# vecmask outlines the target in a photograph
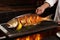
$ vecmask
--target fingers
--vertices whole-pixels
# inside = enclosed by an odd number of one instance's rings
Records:
[[[45,10],[47,8],[50,6],[48,3],[44,3],[44,4],[37,8],[36,11],[37,14],[42,14]]]
[[[37,8],[36,13],[38,14],[42,14],[44,12],[42,10],[38,10]]]
[[[36,13],[38,14],[42,14],[44,11],[44,9],[39,7],[36,9]]]
[[[37,14],[41,14],[42,12],[42,10],[37,9],[36,12]]]

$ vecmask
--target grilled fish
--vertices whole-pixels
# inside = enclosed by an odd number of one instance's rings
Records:
[[[21,26],[25,26],[32,25],[36,25],[42,21],[47,20],[47,21],[51,20],[50,17],[51,16],[43,17],[42,17],[36,14],[26,14],[28,15],[24,14],[26,15],[22,15],[14,18],[6,23],[7,24],[10,26],[7,28],[13,28],[18,27],[16,28],[21,28]]]

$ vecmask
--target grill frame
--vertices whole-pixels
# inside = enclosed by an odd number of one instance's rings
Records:
[[[49,26],[46,25],[46,23],[45,24],[42,22],[42,24],[40,25],[39,26],[38,25],[35,26],[35,27],[30,27],[30,29],[28,30],[25,29],[25,31],[22,32],[23,29],[25,28],[22,28],[22,30],[20,32],[16,32],[16,33],[11,33],[12,31],[11,31],[12,29],[7,28],[4,23],[2,26],[9,32],[5,33],[5,36],[9,37],[9,38],[14,38],[20,36],[21,37],[25,35],[25,36],[30,34],[38,33],[38,32],[47,31],[47,30],[51,30],[51,29],[57,28],[58,24],[56,23],[54,25],[53,24],[51,24],[51,21]],[[44,24],[44,28],[42,24]],[[38,26],[36,27],[36,26]],[[40,27],[40,26],[42,26]],[[36,28],[34,29],[34,28]],[[49,21],[48,21],[49,22]],[[15,30],[15,29],[14,29]],[[32,29],[32,30],[31,30]]]

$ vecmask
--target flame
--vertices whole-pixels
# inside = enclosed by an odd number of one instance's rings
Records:
[[[41,38],[40,39],[40,34],[36,34],[35,40],[40,40]]]
[[[39,34],[36,34],[28,36],[22,38],[18,38],[15,40],[41,40],[41,35]]]
[[[28,36],[27,35],[26,40],[30,40],[30,36]]]

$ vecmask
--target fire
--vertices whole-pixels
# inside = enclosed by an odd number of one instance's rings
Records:
[[[27,35],[26,40],[30,40],[30,36],[28,36]]]
[[[35,40],[40,40],[40,34],[36,34],[36,36]]]
[[[18,38],[15,40],[41,40],[41,35],[39,34],[36,34],[28,36],[22,38]]]

